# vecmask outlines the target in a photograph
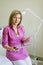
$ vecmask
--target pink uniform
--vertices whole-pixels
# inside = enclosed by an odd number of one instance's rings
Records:
[[[24,32],[25,34],[24,27],[22,26],[18,26],[18,28],[19,36],[17,36],[12,26],[6,26],[3,31],[2,40],[2,45],[5,46],[3,45],[8,45],[12,47],[16,47],[23,46],[23,43],[20,41],[23,40],[25,37]],[[16,51],[6,50],[6,54],[7,58],[8,58],[12,61],[21,60],[23,60],[28,57],[28,53],[24,47],[22,48],[20,48]]]

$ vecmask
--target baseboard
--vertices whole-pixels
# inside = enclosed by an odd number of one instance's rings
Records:
[[[35,56],[30,54],[31,59],[32,58],[35,58],[37,60],[43,61],[43,58],[38,56]]]

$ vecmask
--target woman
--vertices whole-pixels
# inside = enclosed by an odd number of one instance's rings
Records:
[[[10,14],[9,21],[9,26],[6,26],[3,31],[2,40],[2,45],[6,50],[6,54],[7,58],[11,60],[14,64],[15,65],[32,65],[31,60],[28,54],[28,53],[24,47],[22,47],[24,44],[30,41],[30,38],[25,38],[25,33],[24,35],[25,31],[23,26],[20,26],[22,19],[22,15],[20,11],[16,10],[12,11],[12,13]]]

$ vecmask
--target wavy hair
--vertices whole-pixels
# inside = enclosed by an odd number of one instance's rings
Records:
[[[9,22],[9,26],[13,25],[12,24],[12,20],[13,16],[17,16],[15,15],[20,14],[20,21],[18,25],[20,25],[20,24],[22,20],[22,13],[18,10],[13,10],[11,14],[10,13]]]

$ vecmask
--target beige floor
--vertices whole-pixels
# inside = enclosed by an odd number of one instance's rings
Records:
[[[39,61],[38,65],[43,65],[43,63],[40,63]]]
[[[37,60],[37,61],[32,59],[32,65],[43,65],[43,61]]]

